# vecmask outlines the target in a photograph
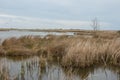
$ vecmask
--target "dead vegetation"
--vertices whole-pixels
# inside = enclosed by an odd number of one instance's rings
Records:
[[[63,35],[59,36],[53,35],[48,35],[43,38],[40,37],[26,36],[18,38],[14,38],[6,39],[2,44],[0,47],[0,55],[3,56],[25,56],[36,55],[40,55],[49,59],[54,59],[52,58],[60,59],[60,64],[64,67],[70,66],[75,67],[88,67],[95,64],[104,63],[105,65],[108,64],[120,65],[120,41],[117,35],[116,34],[116,37],[113,36],[117,33],[105,34],[105,31],[104,34],[107,35],[107,37],[103,37],[103,32],[101,35],[102,35],[102,38],[99,34],[99,37],[89,37],[73,36],[69,36]],[[111,35],[112,34],[114,35]]]

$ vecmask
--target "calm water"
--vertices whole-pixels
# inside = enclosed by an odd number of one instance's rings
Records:
[[[56,61],[56,63],[54,62],[50,62],[43,60],[38,56],[34,56],[36,57],[30,57],[26,58],[18,57],[14,58],[10,57],[1,57],[0,60],[0,80],[6,80],[2,78],[6,77],[10,79],[7,80],[120,80],[120,70],[119,68],[111,67],[105,67],[103,66],[99,67],[101,66],[97,67],[99,66],[83,69],[76,69],[76,70],[71,68],[67,69],[62,68]]]
[[[39,32],[25,31],[11,30],[9,31],[0,31],[0,39],[2,40],[13,37],[27,36],[30,35],[37,36],[41,36],[41,37],[45,36],[49,34],[58,35],[73,35],[75,33],[71,32],[62,33],[58,32]]]

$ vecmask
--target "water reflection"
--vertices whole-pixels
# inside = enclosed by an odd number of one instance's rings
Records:
[[[80,69],[82,68],[71,68],[73,67],[65,68],[61,67],[58,62],[53,62],[49,61],[45,58],[39,57],[40,56],[36,56],[32,57],[1,57],[0,60],[0,80],[120,80],[120,69],[119,67],[107,66],[103,66],[99,65],[92,67],[86,68]]]

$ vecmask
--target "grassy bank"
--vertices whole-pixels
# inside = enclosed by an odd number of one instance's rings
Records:
[[[110,38],[106,36],[106,38],[102,37],[85,37],[77,35],[78,36],[69,36],[63,35],[59,36],[53,35],[48,35],[44,37],[44,38],[32,36],[26,36],[18,38],[12,38],[4,40],[0,47],[0,55],[3,56],[27,56],[36,55],[40,55],[43,57],[49,59],[47,60],[59,59],[61,65],[64,67],[72,66],[73,67],[88,67],[96,64],[103,63],[106,65],[106,64],[110,64],[119,65],[120,67],[120,44],[120,40],[118,36],[114,37],[111,34],[111,38]]]

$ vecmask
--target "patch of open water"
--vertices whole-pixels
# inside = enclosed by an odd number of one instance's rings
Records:
[[[2,78],[6,77],[10,79],[7,80],[120,80],[120,68],[113,67],[109,66],[99,66],[87,68],[82,69],[78,68],[80,69],[76,69],[70,68],[66,69],[62,67],[57,63],[47,61],[41,60],[39,56],[35,56],[33,57],[24,57],[26,58],[20,57],[1,57],[0,60],[0,80],[5,80]]]

